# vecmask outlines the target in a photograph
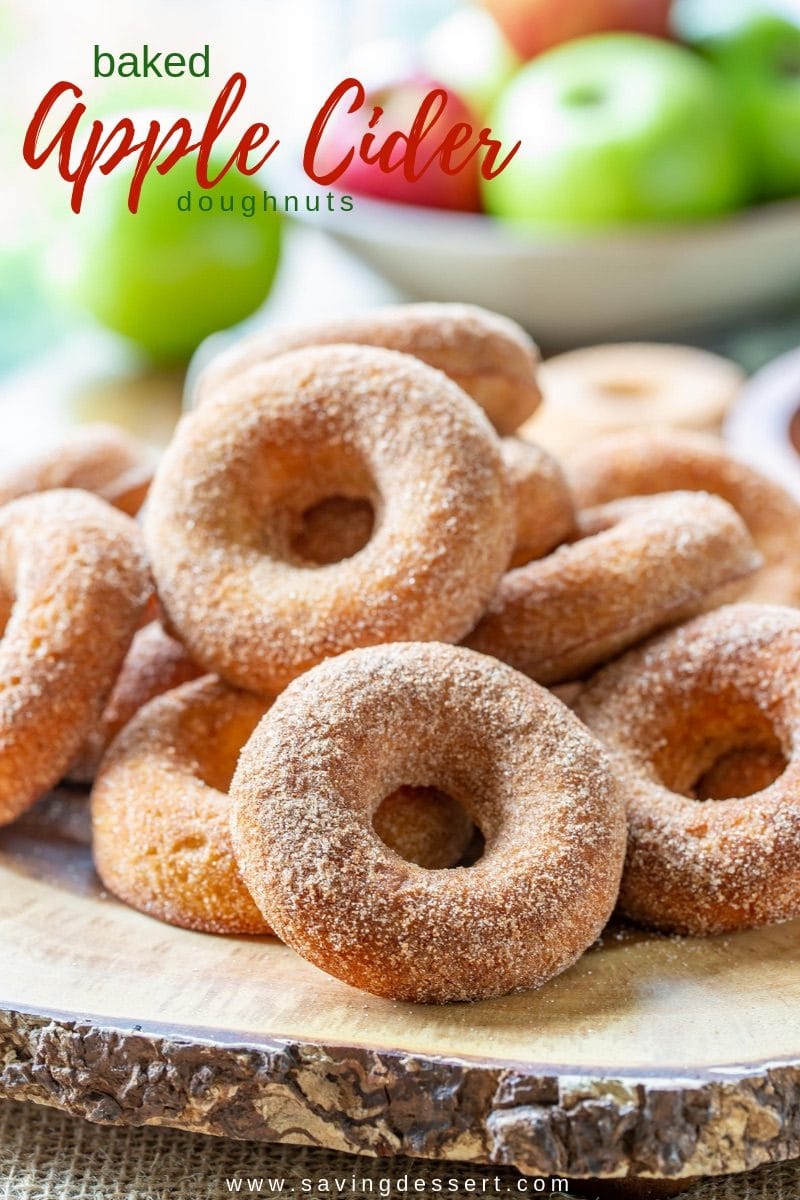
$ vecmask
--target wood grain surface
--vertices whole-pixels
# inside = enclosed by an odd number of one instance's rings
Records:
[[[177,930],[130,910],[104,894],[92,869],[84,794],[59,792],[0,835],[0,1094],[51,1104],[102,1122],[169,1125],[228,1136],[303,1143],[368,1154],[402,1154],[513,1164],[530,1173],[584,1177],[676,1179],[736,1171],[800,1154],[800,923],[709,940],[663,938],[620,928],[611,930],[575,967],[540,990],[475,1004],[416,1006],[372,998],[329,978],[273,939],[224,938]]]

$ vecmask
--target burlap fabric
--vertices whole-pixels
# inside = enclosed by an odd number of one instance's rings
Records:
[[[314,1200],[324,1197],[378,1196],[384,1199],[433,1195],[431,1180],[443,1180],[441,1196],[495,1195],[495,1176],[508,1195],[547,1196],[553,1193],[518,1189],[519,1174],[508,1169],[406,1159],[375,1160],[306,1148],[230,1141],[158,1128],[102,1128],[58,1112],[25,1103],[0,1101],[0,1200],[216,1200],[233,1195],[276,1195],[273,1181],[283,1179],[283,1195],[308,1195]],[[798,1200],[800,1196],[800,1163],[762,1168],[749,1174],[695,1184],[685,1195],[692,1200]],[[595,1197],[575,1183],[568,1196]],[[492,1178],[492,1190],[482,1191],[482,1178]],[[426,1180],[426,1191],[413,1188],[416,1180]],[[364,1179],[373,1180],[372,1191],[365,1190]],[[261,1179],[260,1189],[248,1184]]]

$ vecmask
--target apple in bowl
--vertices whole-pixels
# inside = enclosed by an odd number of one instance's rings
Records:
[[[480,122],[465,101],[450,88],[415,68],[405,76],[367,85],[360,104],[357,97],[348,107],[338,107],[314,155],[314,177],[323,180],[330,171],[337,190],[396,203],[457,211],[476,211],[480,208],[479,159],[475,153],[459,170],[446,170],[434,148],[463,125],[472,131]],[[409,178],[404,168],[407,140],[405,136],[428,106],[427,99],[435,89],[441,95],[422,122],[431,138],[430,160],[415,178]],[[337,166],[345,162],[346,166],[340,171]],[[350,97],[342,95],[343,104]],[[395,131],[400,135],[390,141]]]
[[[626,31],[668,38],[671,0],[483,0],[484,6],[491,14],[517,54],[525,61],[564,42],[602,32]]]
[[[726,0],[725,5],[707,0],[684,1],[676,6],[674,19],[677,32],[712,61],[726,82],[737,118],[742,142],[754,162],[759,197],[768,199],[800,194],[800,8],[763,0]]]
[[[500,140],[522,139],[521,149],[505,171],[483,186],[485,208],[496,216],[534,227],[577,230],[640,224],[699,220],[734,210],[751,196],[749,165],[738,147],[736,125],[727,91],[715,68],[688,49],[666,41],[630,34],[605,34],[561,45],[527,64],[504,91],[492,116],[493,129]]]

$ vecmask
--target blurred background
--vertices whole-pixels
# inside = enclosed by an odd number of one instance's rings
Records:
[[[0,7],[0,404],[8,421],[0,462],[19,457],[75,422],[112,418],[154,444],[165,441],[182,404],[186,374],[243,329],[344,313],[409,298],[470,301],[507,313],[526,326],[548,354],[603,341],[679,341],[719,351],[752,371],[800,343],[800,0],[402,0],[141,0],[134,7],[82,0],[69,7],[47,0],[5,0]],[[147,182],[138,215],[125,211],[129,173],[122,169],[90,188],[82,213],[70,213],[68,189],[52,167],[30,171],[20,156],[25,127],[44,92],[59,78],[77,82],[92,116],[148,110],[204,114],[232,71],[244,71],[249,91],[234,124],[264,119],[283,143],[260,178],[225,178],[209,212],[201,212],[190,166]],[[425,94],[436,85],[448,91],[441,132],[460,120],[490,126],[506,147],[523,142],[510,167],[489,183],[474,166],[452,177],[434,167],[414,186],[355,160],[331,198],[300,172],[301,146],[312,119],[333,83],[355,73],[384,110],[383,129],[407,129]],[[152,49],[189,52],[211,45],[211,79],[93,79],[92,49],[141,51],[144,42]],[[364,131],[350,120],[332,126],[332,150],[348,145]],[[192,190],[191,210],[179,212],[176,197]],[[791,383],[800,399],[800,368]]]

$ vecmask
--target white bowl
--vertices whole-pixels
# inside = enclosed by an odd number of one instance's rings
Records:
[[[607,339],[661,337],[728,324],[732,320],[800,296],[800,199],[760,206],[716,221],[690,225],[625,230],[587,236],[530,237],[487,216],[436,211],[356,197],[354,211],[300,214],[302,220],[325,230],[414,299],[472,302],[506,314],[530,329],[540,342],[552,350]]]
[[[752,376],[740,394],[727,418],[723,432],[734,453],[780,483],[800,501],[800,453],[792,442],[791,431],[800,409],[800,348],[779,357]]]

